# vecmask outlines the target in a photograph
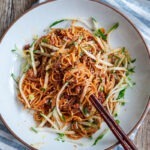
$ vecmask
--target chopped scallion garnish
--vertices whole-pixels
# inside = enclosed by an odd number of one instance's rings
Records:
[[[122,52],[124,55],[125,51],[125,47],[122,48]]]
[[[18,82],[14,74],[12,73],[11,72],[11,77],[12,77],[16,84],[18,84]]]
[[[118,113],[116,113],[115,112],[114,117],[117,117],[118,115]]]
[[[48,40],[44,38],[43,37],[42,42],[47,43],[48,43]]]
[[[94,31],[97,30],[98,26],[98,23],[94,17],[91,17],[93,25],[93,29]]]
[[[41,91],[45,92],[47,90],[45,88],[41,88]]]
[[[95,31],[94,34],[96,36],[100,37],[104,40],[106,41],[107,39],[107,35],[106,35],[99,29]]]
[[[22,72],[25,73],[29,70],[30,66],[27,62],[23,65],[22,70]]]
[[[15,49],[10,50],[13,52],[14,52],[17,50]]]
[[[94,145],[95,145],[99,142],[98,141],[102,139],[108,131],[110,129],[106,129],[98,136],[93,144]]]
[[[66,21],[66,19],[63,19],[56,21],[51,24],[50,27],[50,28],[64,21]]]
[[[133,68],[128,68],[128,74],[136,73],[135,72],[135,67],[131,67]]]
[[[116,23],[107,31],[107,35],[108,34],[114,30],[118,28],[119,24],[120,23]]]
[[[102,85],[99,90],[102,92],[104,91],[104,87]]]
[[[120,122],[117,118],[117,120],[115,120],[117,124],[120,124]]]
[[[29,95],[29,100],[31,100],[31,101],[35,99],[34,95],[32,94]]]
[[[30,128],[33,132],[38,133],[38,131],[33,127]]]
[[[124,102],[122,102],[121,105],[123,106],[127,103]]]
[[[33,53],[39,52],[39,50],[33,50]]]
[[[59,141],[65,142],[63,141],[65,141],[64,138],[65,134],[61,133],[58,133],[58,137],[54,140]]]
[[[131,60],[131,63],[134,63],[136,61],[136,57],[135,59]]]
[[[87,115],[88,113],[88,108],[87,107],[83,107],[83,111],[82,109],[84,115]]]
[[[62,115],[61,118],[64,122],[66,120],[64,115]]]
[[[117,99],[121,99],[124,98],[125,94],[126,88],[120,91]]]

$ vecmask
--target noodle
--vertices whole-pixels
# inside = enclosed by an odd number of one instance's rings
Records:
[[[69,28],[52,28],[48,34],[37,39],[30,48],[24,48],[24,53],[27,59],[31,58],[31,63],[30,67],[20,80],[19,85],[20,92],[18,93],[18,97],[25,107],[26,108],[34,110],[34,118],[37,123],[39,128],[48,127],[53,132],[63,133],[70,138],[75,139],[79,139],[83,137],[89,137],[97,131],[101,126],[103,120],[99,114],[95,109],[89,100],[90,95],[94,94],[112,115],[116,110],[117,105],[121,103],[118,99],[119,92],[124,89],[127,88],[129,80],[127,80],[126,74],[128,70],[128,64],[130,60],[130,57],[126,49],[122,50],[121,48],[111,49],[106,38],[106,41],[102,37],[96,36],[91,32],[80,26],[75,26],[75,19]],[[104,35],[105,33],[105,29],[99,29]]]

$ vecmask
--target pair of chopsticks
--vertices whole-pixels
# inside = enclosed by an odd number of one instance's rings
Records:
[[[97,110],[101,115],[104,120],[110,129],[114,134],[119,141],[121,145],[122,145],[125,150],[137,150],[136,146],[134,144],[125,133],[121,128],[115,121],[113,118],[103,106],[97,98],[93,95],[91,95],[90,98],[90,100]]]

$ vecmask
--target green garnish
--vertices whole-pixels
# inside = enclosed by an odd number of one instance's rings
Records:
[[[121,105],[123,106],[127,103],[124,102],[122,102]]]
[[[16,54],[19,55],[18,50],[19,50],[16,44],[15,43],[14,49],[13,49],[10,51]]]
[[[116,59],[116,60],[114,64],[114,66],[118,66],[119,62],[120,62],[120,58]]]
[[[91,17],[91,18],[93,25],[93,29],[94,31],[97,30],[98,26],[98,23],[94,17]]]
[[[130,75],[131,74],[135,73],[135,65],[134,67],[130,68],[127,69],[126,76]]]
[[[54,140],[59,141],[65,142],[63,141],[65,141],[64,138],[65,134],[61,133],[58,133],[58,137]]]
[[[102,85],[99,90],[102,92],[104,91],[104,87]]]
[[[84,52],[82,50],[80,53],[81,58],[83,56]]]
[[[95,18],[93,17],[91,17],[91,18],[93,22],[97,22]]]
[[[97,61],[93,59],[92,61],[95,62]]]
[[[128,74],[136,73],[135,72],[135,67],[130,68],[128,70]]]
[[[125,53],[125,47],[122,48],[122,53]]]
[[[116,113],[115,112],[114,117],[117,117],[119,115]]]
[[[83,111],[82,109],[84,115],[86,115],[90,112],[88,112],[88,108],[87,107],[83,107]]]
[[[41,88],[41,91],[45,92],[47,90],[45,88]]]
[[[60,141],[60,139],[58,138],[54,139],[57,141]]]
[[[66,21],[66,19],[63,19],[56,21],[51,24],[50,27],[50,28],[64,21]]]
[[[25,73],[27,72],[30,67],[30,65],[26,62],[22,67],[22,72]]]
[[[108,34],[114,30],[118,28],[119,24],[120,23],[116,23],[107,31],[107,35]]]
[[[117,124],[120,124],[120,122],[117,118],[117,120],[115,120]]]
[[[100,83],[102,83],[102,78],[100,76]]]
[[[12,77],[16,84],[18,84],[18,82],[14,74],[12,73],[11,72],[11,77]]]
[[[98,141],[102,139],[108,131],[110,129],[105,129],[96,139],[93,144],[94,145],[95,145],[99,142]]]
[[[38,131],[33,127],[30,128],[33,132],[38,133]]]
[[[120,91],[117,99],[121,99],[124,98],[125,94],[126,88]]]
[[[66,135],[62,133],[58,133],[59,137],[62,138]]]
[[[134,63],[136,61],[136,57],[135,59],[131,60],[131,63]]]
[[[83,36],[79,36],[79,40],[82,40],[83,38]]]
[[[66,120],[64,115],[62,115],[61,118],[64,122]]]
[[[48,40],[44,38],[45,39],[42,39],[43,44],[44,43],[48,43]]]
[[[39,50],[33,50],[33,53],[39,52]]]
[[[33,45],[34,47],[34,45],[36,41],[37,40],[33,40],[33,41],[30,46],[30,49]]]
[[[35,99],[34,95],[32,94],[29,95],[29,100],[31,100],[31,101]]]
[[[104,40],[106,41],[107,39],[107,35],[106,35],[99,29],[95,31],[94,34],[96,36],[100,37]]]
[[[128,75],[127,77],[127,82],[130,87],[133,87],[136,83],[132,81],[132,80]]]
[[[133,85],[136,85],[136,82],[133,82]]]
[[[29,67],[27,64],[26,66],[23,70],[23,73],[26,73],[28,71]]]
[[[10,50],[13,52],[14,52],[17,50],[15,49]]]

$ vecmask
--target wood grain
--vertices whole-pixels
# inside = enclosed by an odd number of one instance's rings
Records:
[[[0,38],[2,35],[12,22],[22,14],[23,14],[25,10],[29,9],[31,7],[32,3],[36,2],[38,0],[0,0]],[[138,132],[135,138],[135,143],[137,146],[139,150],[149,150],[150,148],[150,112],[149,112],[145,119],[144,123],[143,123]]]
[[[31,7],[32,3],[36,2],[38,0],[0,0],[0,38],[1,36],[11,23],[22,14],[23,14],[25,10],[29,9]]]
[[[139,150],[150,150],[150,112],[149,112],[146,117],[142,125],[139,129],[137,134],[135,138],[135,144],[137,145],[138,149]]]

